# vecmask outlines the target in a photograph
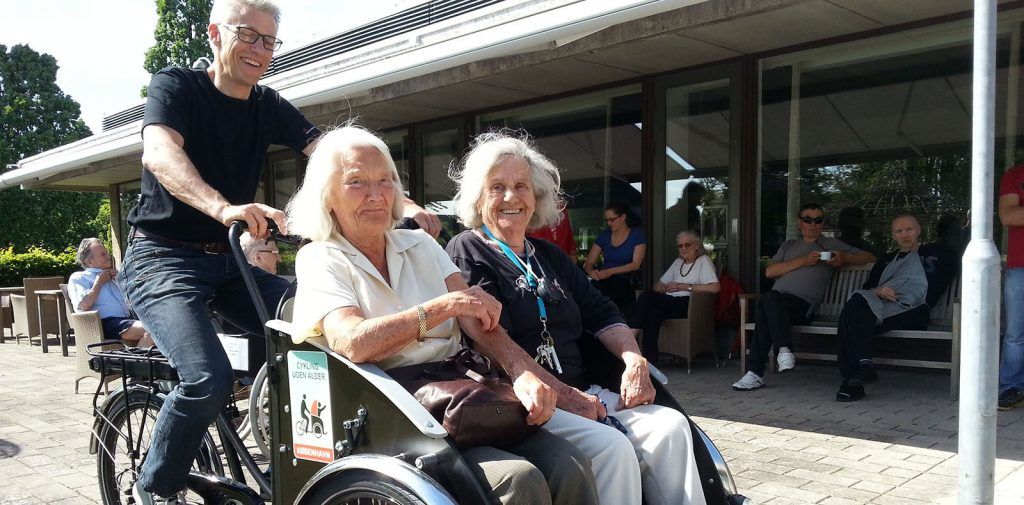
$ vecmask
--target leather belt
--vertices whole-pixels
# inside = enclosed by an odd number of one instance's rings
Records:
[[[127,239],[131,240],[135,238],[146,238],[167,243],[172,245],[194,249],[210,254],[221,254],[230,252],[230,247],[228,243],[224,242],[188,242],[168,238],[148,232],[144,232],[136,228],[132,228]]]

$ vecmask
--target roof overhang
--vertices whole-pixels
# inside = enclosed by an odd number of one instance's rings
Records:
[[[605,0],[571,1],[562,0],[551,2],[520,2],[511,6],[503,3],[478,11],[358,50],[353,54],[347,53],[263,80],[298,107],[311,106],[361,95],[376,87],[414,78],[433,72],[476,61],[526,52],[553,48],[615,25],[700,3],[707,0]],[[92,163],[141,152],[140,120],[22,160],[15,169],[0,175],[0,189],[18,186],[25,188],[45,186],[49,180],[58,181],[65,172],[86,167]]]

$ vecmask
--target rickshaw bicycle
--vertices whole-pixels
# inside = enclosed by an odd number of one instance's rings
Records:
[[[290,298],[287,294],[277,308],[277,319],[271,320],[238,242],[245,224],[235,222],[228,233],[232,251],[261,320],[265,323],[266,363],[253,388],[250,411],[254,433],[263,429],[272,471],[265,473],[238,435],[234,422],[241,415],[230,396],[202,442],[186,484],[189,493],[209,505],[300,504],[304,505],[378,503],[412,505],[490,504],[486,484],[476,478],[443,428],[402,386],[373,364],[355,364],[320,343],[293,344],[290,335]],[[133,503],[130,489],[146,456],[149,432],[166,394],[174,388],[179,377],[168,361],[154,349],[107,348],[110,342],[90,346],[92,368],[103,375],[121,374],[121,386],[99,404],[99,387],[94,398],[95,420],[90,449],[96,456],[101,495],[105,505]],[[741,505],[750,501],[737,493],[729,470],[719,451],[699,427],[690,420],[698,469],[709,505]],[[300,398],[305,394],[329,408],[320,437],[296,428],[303,415]],[[658,403],[683,411],[659,381],[655,381]],[[616,359],[606,352],[592,359],[609,359],[609,366],[592,366],[614,376]],[[289,241],[288,237],[275,234],[276,240]],[[255,424],[266,416],[270,422]]]

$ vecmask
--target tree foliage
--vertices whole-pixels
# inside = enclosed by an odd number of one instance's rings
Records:
[[[155,43],[146,53],[144,67],[151,75],[168,66],[179,66],[188,67],[197,59],[201,57],[213,58],[208,43],[207,32],[212,0],[156,0],[158,19],[154,33]],[[142,96],[146,95],[146,88],[142,89]]]
[[[36,52],[27,45],[17,45],[9,48],[0,44],[0,170],[6,171],[8,165],[41,152],[61,146],[91,135],[91,131],[80,118],[80,106],[56,85],[57,62],[52,56]],[[25,190],[10,188],[0,192],[0,216],[4,217],[0,231],[0,247],[12,246],[22,251],[33,245],[60,252],[71,244],[76,244],[84,236],[99,235],[101,231],[93,222],[105,195],[94,193]]]

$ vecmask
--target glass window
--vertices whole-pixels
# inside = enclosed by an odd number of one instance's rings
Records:
[[[388,147],[393,160],[399,173],[402,178],[402,182],[407,194],[411,191],[409,176],[410,170],[409,164],[410,156],[410,151],[409,133],[407,129],[401,129],[379,134]]]
[[[419,129],[420,174],[422,182],[421,201],[425,208],[437,214],[441,220],[443,229],[438,239],[444,245],[449,239],[463,229],[454,216],[452,208],[452,201],[455,192],[453,184],[448,176],[448,169],[453,163],[457,163],[463,153],[464,137],[462,119],[444,121],[427,125]]]
[[[663,251],[663,266],[654,270],[659,273],[679,256],[674,236],[685,229],[700,232],[704,244],[713,260],[724,260],[728,254],[738,252],[729,248],[728,224],[730,219],[729,178],[732,162],[731,79],[715,79],[668,88],[665,93],[665,207]]]
[[[567,197],[569,221],[573,229],[577,250],[577,260],[581,263],[598,234],[605,229],[603,210],[611,202],[624,203],[630,210],[629,225],[643,227],[643,201],[641,182],[642,127],[640,85],[632,85],[479,116],[477,120],[478,132],[505,127],[525,130],[532,135],[541,151],[556,163],[562,172],[562,188]]]
[[[300,174],[300,160],[293,154],[289,151],[288,156],[271,160],[271,166],[272,170],[271,175],[273,181],[272,188],[273,186],[272,204],[275,208],[284,209],[288,202],[296,191],[300,181],[302,174]],[[256,193],[257,202],[260,199],[264,192],[262,182]]]
[[[965,223],[970,205],[970,169],[972,52],[970,23],[962,22],[791,54],[762,61],[760,108],[761,258],[765,262],[785,239],[799,237],[794,217],[800,205],[816,201],[826,207],[826,233],[878,254],[892,248],[889,223],[894,211],[908,210],[917,214],[923,227],[922,242],[944,240],[959,248],[964,244],[960,228]],[[1019,72],[1018,60],[1010,67],[1011,51],[1019,61],[1019,48],[1011,48],[1009,26],[1004,25],[997,42],[996,165],[999,173],[1013,163],[1018,142],[1019,86],[1006,84]],[[997,238],[1002,233],[997,221]]]

